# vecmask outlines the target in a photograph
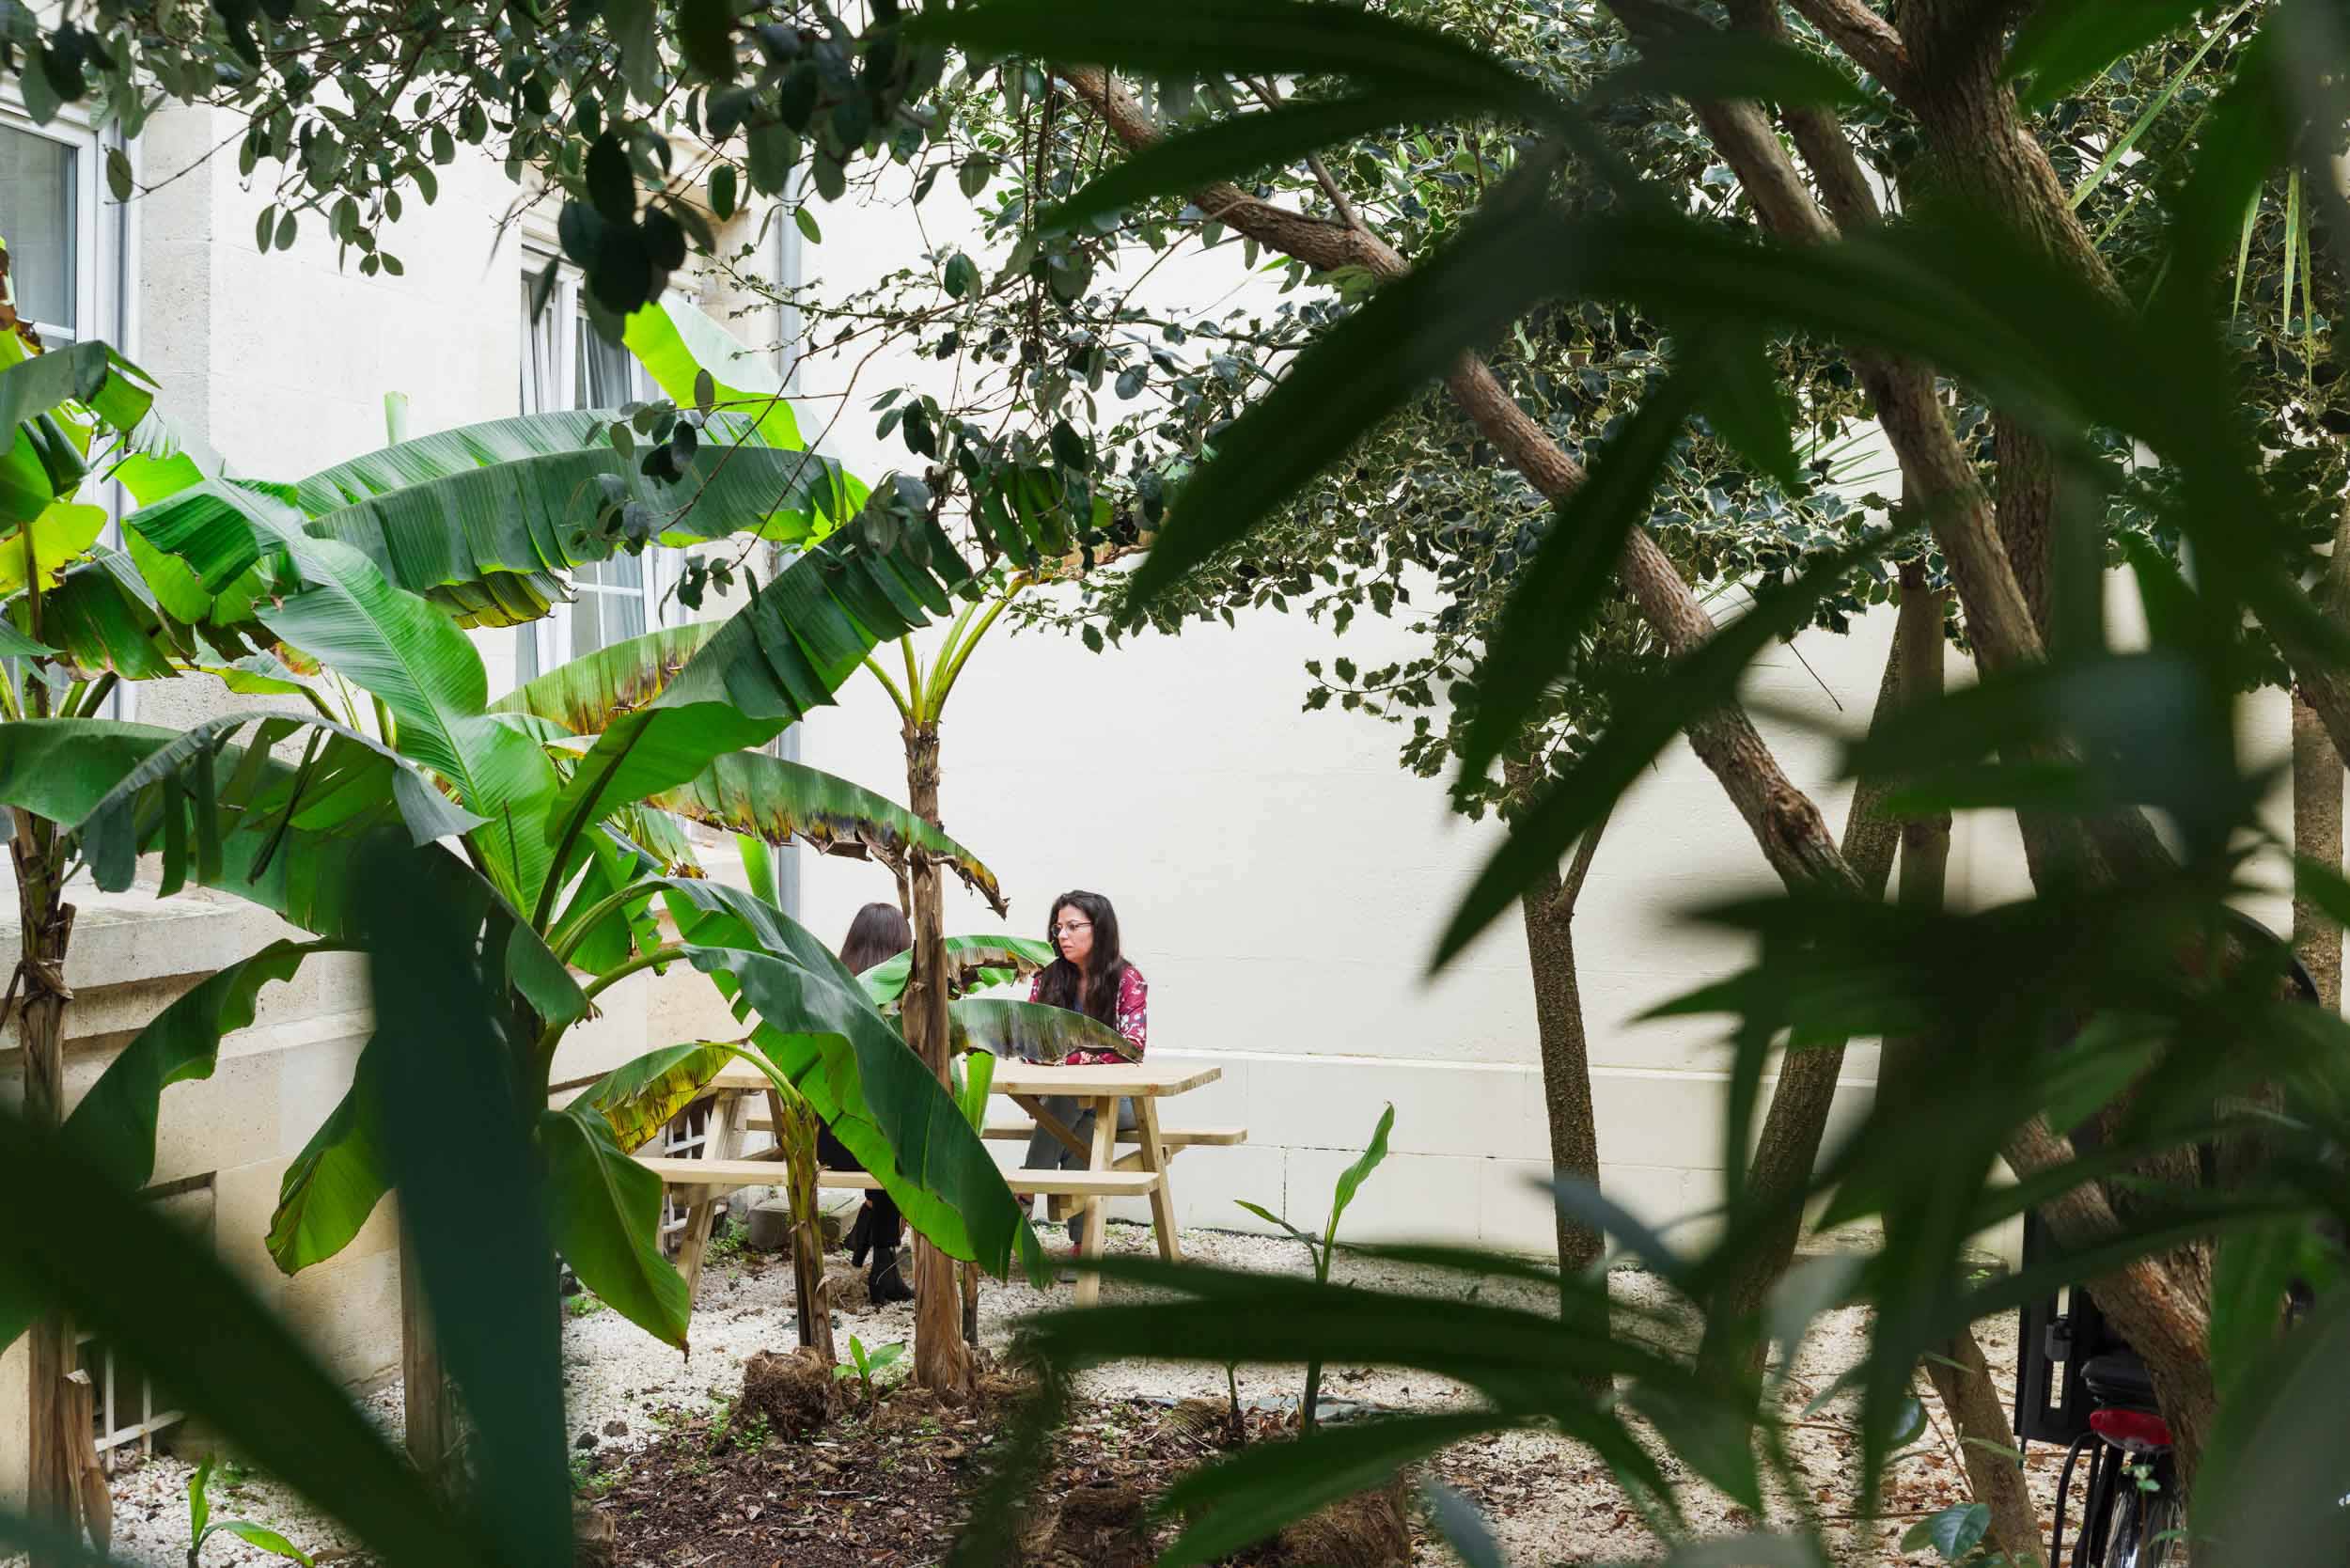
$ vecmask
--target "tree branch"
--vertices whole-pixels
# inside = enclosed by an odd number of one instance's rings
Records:
[[[1860,885],[1841,855],[1818,807],[1789,778],[1743,711],[1733,705],[1694,720],[1688,731],[1691,746],[1726,789],[1776,872],[1791,886],[1833,887],[1857,895]],[[1408,263],[1376,234],[1293,212],[1219,181],[1194,195],[1199,211],[1265,245],[1324,271],[1356,264],[1383,281],[1406,274]],[[1465,354],[1446,384],[1473,424],[1544,495],[1555,500],[1571,494],[1581,484],[1584,470],[1516,403],[1480,358]],[[1669,654],[1686,653],[1712,635],[1715,622],[1647,530],[1634,529],[1618,570],[1627,591]],[[1097,67],[1060,67],[1058,71],[1131,151],[1155,144],[1159,133],[1128,90]]]
[[[1898,97],[1905,98],[1911,85],[1912,69],[1908,47],[1893,24],[1868,8],[1861,0],[1788,0],[1793,8],[1856,63],[1881,82]]]

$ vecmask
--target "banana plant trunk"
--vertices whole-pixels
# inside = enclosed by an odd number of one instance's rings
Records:
[[[64,979],[75,908],[62,902],[63,860],[53,826],[19,809],[11,846],[20,901],[21,957],[12,991],[19,999],[16,1016],[24,1065],[25,1115],[34,1127],[55,1130],[66,1115],[63,1064],[64,1011],[71,994]],[[40,1318],[29,1333],[29,1500],[34,1515],[70,1538],[79,1539],[83,1527],[79,1480],[87,1461],[93,1434],[74,1421],[67,1382],[76,1364],[74,1329],[63,1312]],[[36,1552],[33,1568],[49,1568],[53,1560]]]
[[[901,1012],[905,1041],[950,1093],[949,1041],[941,883],[938,869],[925,858],[909,857],[908,872],[915,946]],[[918,1235],[915,1238],[915,1383],[954,1403],[967,1398],[974,1389],[974,1364],[963,1336],[958,1302],[956,1261]],[[935,723],[908,719],[902,727],[906,759],[909,806],[916,814],[939,827],[939,739]]]
[[[838,1362],[823,1258],[823,1242],[819,1207],[819,1163],[815,1115],[804,1102],[790,1104],[771,1088],[766,1096],[778,1142],[783,1146],[791,1216],[791,1247],[795,1297],[795,1323],[799,1345],[817,1349],[828,1366]]]

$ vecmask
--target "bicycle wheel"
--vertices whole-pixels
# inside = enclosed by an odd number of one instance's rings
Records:
[[[2120,1482],[2120,1493],[2114,1500],[2109,1529],[2101,1560],[2104,1568],[2184,1568],[2186,1559],[2183,1542],[2176,1533],[2179,1524],[2176,1497],[2168,1491],[2146,1493],[2124,1477]]]

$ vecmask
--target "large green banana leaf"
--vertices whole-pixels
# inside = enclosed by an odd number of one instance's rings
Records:
[[[649,703],[726,622],[711,619],[655,629],[568,662],[521,686],[491,705],[494,713],[534,715],[573,735],[595,735],[617,716]]]
[[[152,403],[154,382],[103,341],[91,340],[13,360],[0,370],[0,431],[13,430],[17,425],[69,402],[78,402],[117,430],[129,432],[144,418]],[[13,355],[24,352],[21,338],[8,346]]]
[[[361,551],[397,586],[429,597],[465,625],[510,625],[540,617],[564,591],[556,573],[610,557],[617,544],[594,527],[599,511],[610,500],[634,501],[650,510],[660,541],[678,546],[747,531],[788,543],[810,537],[812,516],[835,517],[840,510],[838,464],[819,455],[760,445],[747,419],[719,415],[675,485],[654,481],[596,432],[619,418],[612,411],[534,415],[436,432],[348,461],[286,488],[216,478],[187,488],[126,518],[129,530],[185,563],[209,593],[229,591],[280,550],[289,521],[311,538],[332,540]]]
[[[432,839],[460,817],[430,786],[398,786],[406,765],[368,738],[309,719],[274,713],[258,724],[246,746],[223,738],[252,716],[237,714],[190,732],[95,719],[31,720],[0,725],[0,806],[18,807],[88,835],[103,821],[131,855],[160,852],[164,861],[163,893],[176,891],[187,879],[256,903],[322,938],[355,941],[361,859],[385,838],[418,856],[433,885],[436,915],[486,930],[494,921],[514,980],[544,1018],[569,1020],[584,1015],[588,1005],[577,985],[490,881]],[[272,748],[306,729],[313,736],[301,764],[273,758]]]
[[[691,1305],[685,1281],[664,1255],[658,1241],[664,1182],[621,1148],[605,1119],[589,1106],[543,1111],[535,1138],[546,1168],[556,1246],[588,1290],[630,1320],[668,1343],[686,1349]]]
[[[623,342],[666,396],[682,407],[695,404],[699,375],[709,375],[716,408],[754,420],[759,438],[770,446],[798,449],[805,445],[792,406],[785,397],[785,384],[768,354],[742,343],[704,313],[690,305],[665,299],[644,306],[624,321]],[[854,476],[836,470],[839,489],[834,518],[851,517],[867,497],[867,487]],[[808,518],[810,535],[822,534],[822,519]]]
[[[309,588],[259,615],[276,635],[318,659],[384,703],[397,721],[397,747],[447,780],[462,806],[490,823],[473,838],[502,891],[521,908],[533,908],[552,858],[540,823],[559,785],[556,771],[540,745],[487,714],[487,674],[470,639],[420,597],[397,588],[358,551],[326,541],[306,541],[293,547]]]
[[[1056,954],[1048,942],[1006,935],[951,935],[945,937],[950,996],[1027,978],[1055,961]],[[910,977],[911,949],[868,968],[859,978],[872,1002],[885,1012],[895,1011]]]
[[[102,719],[30,719],[0,727],[0,799],[76,833],[118,815],[136,823],[140,847],[150,848],[169,832],[159,800],[201,764],[231,776],[252,750],[227,745],[238,730],[255,726],[252,745],[261,753],[304,730],[317,736],[306,771],[277,766],[254,777],[255,792],[215,800],[235,825],[242,814],[275,812],[297,803],[292,823],[313,834],[353,825],[363,830],[398,814],[416,845],[464,832],[480,821],[461,809],[393,752],[370,737],[323,720],[258,712],[228,714],[183,730]],[[167,849],[166,880],[184,869]],[[212,832],[225,830],[216,808]]]
[[[1084,1014],[1058,1007],[1007,998],[962,997],[948,1003],[950,1038],[955,1050],[984,1050],[996,1057],[1058,1063],[1072,1050],[1106,1051],[1127,1060],[1139,1059],[1136,1048],[1115,1030]]]
[[[274,1262],[288,1277],[336,1255],[355,1237],[392,1184],[382,1151],[379,1118],[385,1047],[372,1039],[361,1053],[350,1088],[287,1169],[265,1244]]]
[[[901,862],[911,856],[948,867],[1001,916],[1009,908],[990,868],[941,830],[906,808],[837,776],[763,753],[744,751],[721,755],[687,783],[648,797],[648,804],[709,826],[752,835],[776,845],[796,839],[822,853]]]
[[[898,637],[949,609],[949,592],[970,582],[969,569],[932,523],[923,536],[927,565],[914,565],[903,552],[880,555],[857,529],[843,529],[798,557],[760,588],[646,703],[611,720],[573,770],[549,828],[557,839],[573,836],[622,806],[688,783],[722,754],[758,747],[816,706],[824,706],[879,642]]]
[[[84,673],[113,672],[128,679],[164,679],[179,672],[174,661],[194,656],[195,644],[189,628],[165,614],[132,557],[102,544],[64,572],[57,586],[42,595],[42,635],[37,649],[57,652],[73,668]],[[8,598],[0,612],[12,633],[22,635],[29,630],[29,607],[23,593]]]
[[[690,1309],[682,1279],[661,1253],[657,1237],[663,1187],[659,1179],[630,1157],[596,1107],[575,1100],[571,1106],[542,1114],[533,1132],[546,1171],[556,1245],[586,1286],[625,1316],[666,1342],[684,1347]],[[383,1075],[388,1069],[380,1042],[368,1043],[348,1091],[286,1171],[265,1246],[280,1270],[290,1277],[337,1254],[354,1239],[394,1185],[383,1150]]]
[[[698,1042],[660,1048],[638,1057],[605,1074],[571,1102],[567,1109],[585,1107],[603,1117],[621,1149],[635,1150],[649,1144],[670,1121],[706,1092],[708,1086],[728,1063],[748,1053],[744,1044]]]
[[[290,980],[307,956],[343,948],[344,944],[278,942],[218,972],[165,1008],[107,1067],[65,1121],[63,1131],[80,1152],[127,1192],[143,1188],[153,1174],[161,1095],[170,1084],[207,1078],[215,1071],[222,1036],[253,1023],[258,995],[267,983]],[[14,1341],[39,1314],[39,1306],[13,1277],[0,1275],[0,1350]]]
[[[686,959],[713,979],[740,1013],[756,1019],[750,1047],[805,1097],[880,1186],[889,1191],[915,1228],[944,1250],[1004,1274],[1014,1249],[1034,1256],[1024,1215],[981,1140],[949,1094],[871,1004],[854,978],[813,934],[746,892],[707,881],[667,879],[663,891],[682,935]]]
[[[835,776],[758,752],[740,751],[719,755],[697,776],[645,799],[650,808],[777,844],[795,838],[821,852],[864,857],[878,852],[885,860],[901,858],[910,847],[950,868],[1000,914],[1006,909],[995,877],[984,864],[937,828],[885,797]],[[725,623],[704,622],[650,632],[581,657],[540,677],[493,704],[493,712],[531,715],[577,734],[595,734],[619,716],[650,703]],[[666,863],[678,859],[647,842]]]
[[[21,524],[73,493],[84,470],[90,428],[61,412],[68,403],[78,403],[114,429],[129,432],[146,416],[152,400],[153,383],[102,341],[78,343],[35,355],[12,333],[0,342],[0,529]]]
[[[785,384],[769,356],[740,342],[699,309],[688,304],[666,299],[647,305],[624,320],[622,341],[664,393],[681,406],[694,406],[699,375],[711,377],[715,407],[753,420],[760,439],[770,446],[791,449],[806,447],[792,407],[785,397]]]

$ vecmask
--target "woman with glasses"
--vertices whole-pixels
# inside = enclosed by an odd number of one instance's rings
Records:
[[[1132,1049],[1128,1058],[1107,1050],[1072,1050],[1064,1060],[1068,1065],[1097,1065],[1141,1058],[1147,1040],[1147,986],[1141,972],[1122,957],[1117,917],[1109,901],[1099,894],[1079,890],[1063,894],[1052,906],[1047,935],[1058,957],[1033,980],[1029,1000],[1083,1013],[1117,1032]],[[1025,1164],[1031,1169],[1083,1166],[1084,1158],[1041,1127],[1032,1137]],[[1089,1144],[1096,1117],[1074,1097],[1047,1096],[1043,1107],[1074,1134],[1081,1144]],[[1132,1101],[1119,1101],[1119,1128],[1131,1131],[1136,1124]],[[1081,1246],[1080,1215],[1068,1221],[1073,1247]]]

